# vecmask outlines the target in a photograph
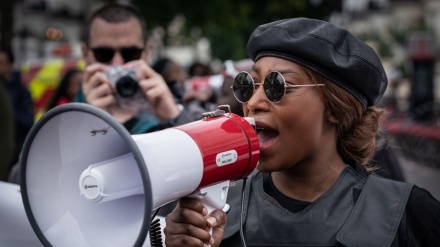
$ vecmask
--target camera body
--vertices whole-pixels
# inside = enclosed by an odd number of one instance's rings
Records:
[[[149,111],[148,104],[145,98],[139,85],[138,86],[138,81],[135,68],[127,68],[119,66],[111,66],[105,73],[109,80],[113,88],[115,97],[117,101],[117,104],[126,110],[129,111],[140,113],[140,112]]]
[[[136,76],[136,71],[132,69],[128,69],[118,66],[112,66],[105,72],[114,89],[117,95],[122,98],[129,98],[133,97],[140,91]]]

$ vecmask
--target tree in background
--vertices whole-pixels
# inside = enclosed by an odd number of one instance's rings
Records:
[[[321,19],[328,19],[329,15],[334,11],[341,11],[342,7],[342,0],[324,1],[296,0],[213,0],[209,1],[203,0],[193,0],[183,1],[167,0],[153,1],[133,0],[132,3],[139,7],[146,19],[150,29],[159,26],[167,27],[172,22],[176,16],[183,16],[185,20],[182,35],[177,37],[173,37],[165,36],[165,45],[175,42],[180,42],[180,44],[190,44],[201,37],[207,37],[211,43],[212,55],[222,60],[230,59],[237,60],[246,57],[244,49],[248,38],[255,27],[266,22],[295,17],[307,17]]]
[[[193,44],[202,37],[208,38],[211,43],[212,56],[224,60],[229,59],[238,60],[246,57],[244,49],[248,38],[255,27],[263,23],[293,17],[307,17],[321,19],[327,19],[331,13],[342,9],[342,0],[334,0],[330,1],[318,0],[198,0],[177,1],[173,0],[148,1],[139,0],[132,0],[131,3],[139,7],[149,25],[149,29],[161,26],[167,28],[179,17],[185,21],[180,33],[171,35],[166,31],[165,36],[165,45],[184,45]],[[10,48],[13,34],[13,8],[17,0],[0,0],[0,43],[2,47]],[[102,0],[102,2],[116,2],[116,0]]]

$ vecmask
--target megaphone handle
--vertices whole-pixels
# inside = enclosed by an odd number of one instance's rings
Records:
[[[205,207],[207,208],[209,214],[216,209],[221,209],[225,211],[229,210],[229,205],[226,205],[227,194],[228,192],[230,181],[228,180],[212,185],[206,187],[201,189],[197,192],[192,195],[192,197],[200,199]],[[212,229],[211,227],[210,232],[212,236]]]

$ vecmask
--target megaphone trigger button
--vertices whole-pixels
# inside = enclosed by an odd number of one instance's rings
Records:
[[[230,205],[226,203],[222,209],[225,213],[228,213],[230,209]]]

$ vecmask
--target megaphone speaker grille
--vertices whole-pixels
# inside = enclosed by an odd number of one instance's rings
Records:
[[[31,130],[24,145],[20,162],[21,168],[21,189],[25,210],[33,229],[42,243],[47,246],[141,246],[147,237],[152,211],[151,187],[147,170],[142,155],[127,130],[106,112],[86,104],[78,103],[72,103],[57,107],[43,115]],[[130,173],[130,180],[141,182],[142,192],[128,197],[97,203],[84,197],[79,186],[79,177],[89,166],[107,160],[111,160],[121,156],[130,156],[138,171]],[[95,191],[87,191],[86,196],[98,200],[97,185],[85,184],[83,190],[95,189]],[[88,181],[92,180],[87,176]]]

